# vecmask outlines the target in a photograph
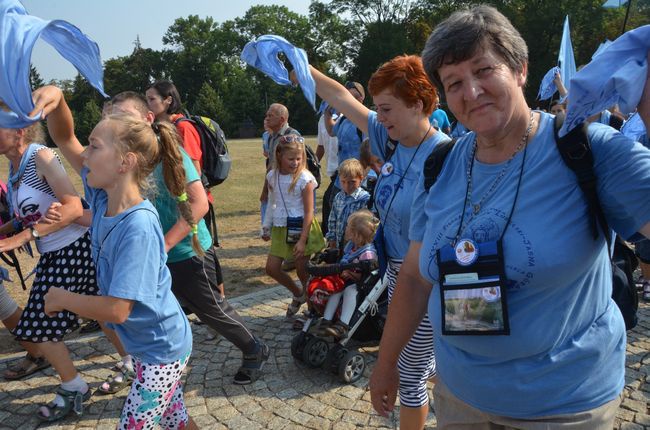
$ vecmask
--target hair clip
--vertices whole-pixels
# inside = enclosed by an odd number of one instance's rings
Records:
[[[198,225],[196,224],[192,227],[191,232],[195,235],[199,234],[198,233]]]
[[[156,135],[158,135],[160,133],[159,122],[156,121],[151,124],[151,126]]]
[[[183,192],[182,194],[177,197],[177,201],[180,202],[184,202],[188,200],[188,196],[186,192]]]

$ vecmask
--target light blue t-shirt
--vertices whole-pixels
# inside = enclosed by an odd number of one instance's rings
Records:
[[[159,163],[154,169],[153,176],[156,185],[155,196],[152,202],[156,209],[159,215],[161,225],[163,230],[163,234],[167,233],[176,223],[180,215],[178,210],[177,199],[170,194],[164,182],[162,164]],[[191,232],[168,252],[168,262],[173,263],[186,260],[197,255],[192,247],[192,239],[193,235]],[[183,160],[183,165],[186,176],[186,183],[189,183],[200,180],[199,174],[193,164],[191,159],[184,150],[180,147]],[[203,250],[208,250],[212,243],[212,239],[203,219],[197,223],[199,242]]]
[[[360,158],[360,147],[362,142],[363,136],[360,139],[357,127],[352,121],[341,115],[334,125],[333,129],[338,141],[338,160],[339,166],[344,161],[351,158],[359,160]],[[340,179],[337,174],[335,185],[338,189],[341,189]]]
[[[443,109],[436,109],[431,115],[429,119],[430,123],[443,132],[446,128],[450,128],[450,123],[448,117],[446,113]]]
[[[449,140],[448,136],[441,132],[437,132],[418,147],[408,147],[398,144],[396,149],[392,156],[383,166],[374,190],[374,202],[379,214],[384,231],[387,257],[395,259],[403,259],[408,249],[409,243],[408,236],[413,195],[425,160],[431,152],[435,145]],[[386,144],[388,140],[388,133],[384,126],[379,123],[375,112],[370,112],[368,118],[368,133],[373,154],[386,161]],[[397,191],[396,188],[402,176],[405,176]],[[406,173],[405,171],[410,162],[411,164]]]
[[[453,240],[459,225],[467,184],[467,170],[474,138],[474,132],[459,140],[448,156],[438,179],[427,195],[421,179],[414,200],[410,238],[422,244],[419,262],[421,274],[434,285],[429,301],[428,312],[433,327],[437,367],[441,378],[455,395],[472,406],[497,415],[525,418],[571,413],[593,409],[617,397],[624,385],[625,329],[622,317],[611,297],[611,268],[603,235],[593,240],[585,198],[574,174],[564,163],[556,147],[553,135],[553,115],[542,114],[539,130],[528,146],[519,194],[511,221],[503,239],[508,309],[511,334],[507,336],[442,336],[440,324],[442,318],[436,251]],[[595,163],[599,197],[611,227],[625,238],[630,237],[650,220],[650,202],[646,197],[650,192],[650,151],[607,126],[591,123],[589,132]],[[478,242],[498,240],[512,207],[524,151],[520,151],[513,160],[495,193],[484,201],[484,207],[460,236]],[[490,165],[474,161],[472,203],[479,202],[505,164]],[[471,216],[468,206],[466,221]]]
[[[134,301],[131,313],[123,324],[107,323],[108,327],[116,331],[127,352],[146,363],[166,364],[181,359],[192,349],[192,333],[187,319],[171,290],[171,278],[167,265],[162,232],[155,208],[147,200],[113,217],[105,217],[108,197],[105,191],[88,187],[86,180],[88,171],[85,167],[82,171],[82,180],[93,213],[91,228],[92,254],[96,265],[97,279],[101,295],[121,298]]]

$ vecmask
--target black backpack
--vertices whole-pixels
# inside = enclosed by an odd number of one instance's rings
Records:
[[[175,123],[182,121],[188,121],[192,123],[200,136],[202,156],[202,182],[205,187],[208,188],[221,184],[228,176],[231,167],[232,161],[228,151],[225,134],[217,122],[209,118],[196,115],[190,115],[186,113],[186,116],[178,119]]]
[[[604,234],[609,249],[611,249],[612,240],[610,230],[598,198],[596,178],[593,168],[593,156],[589,141],[586,122],[573,130],[563,137],[559,137],[558,132],[564,120],[564,116],[558,115],[555,119],[555,142],[565,164],[576,174],[579,185],[587,201],[589,216],[589,220],[594,240],[598,238],[601,230]],[[638,263],[633,251],[617,236],[614,245],[614,251],[611,259],[613,280],[612,285],[612,296],[623,316],[627,331],[637,326],[638,295],[633,277],[633,273]],[[442,169],[445,160],[455,143],[455,139],[436,146],[426,160],[423,168],[424,186],[427,192],[436,181]]]

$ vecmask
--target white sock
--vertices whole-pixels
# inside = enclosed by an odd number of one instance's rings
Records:
[[[121,357],[123,365],[129,370],[132,371],[134,370],[133,365],[132,356],[129,354],[128,354]]]
[[[68,391],[75,392],[79,392],[86,393],[89,388],[87,384],[78,373],[75,378],[67,382],[62,382],[61,387],[62,388]],[[57,394],[54,400],[54,403],[61,407],[64,406],[65,402],[61,396]]]

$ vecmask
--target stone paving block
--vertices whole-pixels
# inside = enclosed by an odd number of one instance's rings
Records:
[[[335,422],[333,425],[332,430],[356,430],[357,428],[354,424],[347,422]]]
[[[650,415],[639,413],[637,414],[636,414],[634,418],[634,422],[644,426],[650,426]]]
[[[239,415],[232,418],[226,423],[226,427],[230,429],[251,429],[249,430],[261,429],[263,428],[261,424],[254,422],[243,416]]]
[[[620,430],[644,430],[644,427],[638,424],[633,423],[629,422],[623,422],[620,427]]]
[[[220,422],[225,422],[240,414],[232,405],[226,405],[216,409],[209,409],[209,413]]]
[[[343,413],[341,420],[344,422],[348,422],[358,426],[365,426],[369,420],[369,417],[368,413],[364,413],[353,411],[348,410]]]
[[[319,430],[327,430],[331,429],[333,424],[328,420],[320,417],[312,417],[310,420],[304,423],[304,426],[310,429]]]
[[[635,412],[644,413],[646,413],[647,409],[646,403],[641,401],[634,400],[630,398],[626,398],[628,399],[624,399],[621,406],[626,409],[629,409]]]

